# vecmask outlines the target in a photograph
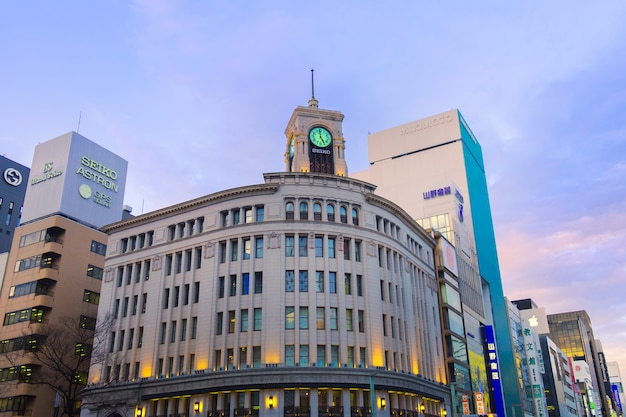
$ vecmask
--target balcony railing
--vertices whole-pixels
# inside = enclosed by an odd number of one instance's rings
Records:
[[[371,417],[371,408],[367,407],[353,406],[351,408],[351,417]]]
[[[283,417],[310,417],[310,407],[306,407],[286,406],[288,407],[284,407],[283,413]]]
[[[318,417],[329,417],[342,416],[343,414],[343,407],[341,406],[319,406],[318,409]]]

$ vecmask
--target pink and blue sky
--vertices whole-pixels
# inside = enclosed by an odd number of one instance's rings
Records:
[[[618,361],[626,375],[626,4],[622,0],[537,2],[455,1],[442,2],[322,1],[313,2],[144,0],[126,1],[7,1],[0,2],[0,154],[30,167],[35,144],[74,130],[129,160],[126,201],[137,215],[230,187],[262,182],[262,172],[284,171],[285,127],[293,109],[310,98],[310,68],[316,68],[315,94],[322,108],[343,111],[348,169],[353,172],[367,168],[367,134],[459,107],[483,147],[505,292],[510,299],[532,298],[549,313],[586,309],[609,361]]]

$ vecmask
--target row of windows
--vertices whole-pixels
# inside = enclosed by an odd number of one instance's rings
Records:
[[[229,253],[228,259],[231,261],[237,261],[241,255],[241,259],[246,260],[250,259],[253,252],[255,258],[263,258],[264,250],[264,240],[262,236],[257,236],[253,238],[249,237],[243,237],[240,239],[234,239],[230,240],[230,252],[227,252],[227,241],[220,241],[218,245],[218,255],[219,263],[225,263],[227,259],[227,254]],[[253,240],[254,238],[254,252],[252,246]],[[239,244],[241,240],[241,247]]]
[[[49,287],[53,284],[53,281],[44,279],[32,281],[14,286],[11,287],[9,291],[9,298],[13,298],[22,296],[30,294],[43,295],[47,295],[49,291]]]
[[[330,350],[328,350],[326,345],[316,345],[315,357],[311,357],[310,350],[310,345],[302,344],[297,347],[297,357],[296,354],[296,345],[285,345],[285,366],[300,366],[304,367],[311,366],[325,367],[323,366],[336,367],[340,367],[340,354],[338,345],[330,345]],[[355,357],[355,350],[354,346],[347,346],[344,366],[352,368],[357,367],[357,360]],[[359,350],[358,366],[365,367],[366,359],[366,348],[362,346]]]
[[[179,304],[188,305],[190,300],[190,284],[184,284],[182,287],[182,293],[180,285],[173,287],[172,292],[169,287],[164,289],[163,297],[163,301],[162,308],[165,309],[169,308],[170,304],[174,308],[179,306]],[[194,282],[193,290],[193,294],[191,294],[191,298],[193,303],[198,303],[200,294],[200,282]],[[171,303],[169,302],[171,297]]]
[[[257,205],[253,207],[251,206],[240,208],[234,208],[220,212],[220,226],[225,227],[231,225],[236,225],[242,223],[260,222],[264,221],[264,205]]]
[[[242,273],[239,287],[241,295],[248,295],[250,292],[250,273]],[[253,286],[255,294],[261,294],[263,291],[263,272],[254,272],[254,281]],[[237,285],[238,282],[237,275],[230,275],[229,279],[228,296],[236,296],[238,292]],[[224,276],[218,278],[218,298],[222,298],[225,296],[226,288],[225,289],[226,280]]]
[[[298,328],[302,330],[309,329],[309,307],[300,307],[297,309],[293,306],[285,306],[285,330],[293,330],[298,322]],[[324,330],[328,327],[331,330],[339,330],[338,307],[328,307],[328,325],[326,319],[327,316],[325,307],[316,307],[315,325],[317,330]],[[345,309],[345,331],[354,331],[354,314],[353,309]],[[357,328],[360,333],[365,332],[364,310],[357,310]],[[297,318],[296,311],[298,312]]]
[[[299,235],[285,235],[285,257],[294,257],[296,252],[296,237],[297,241],[298,257],[307,257],[309,245],[315,249],[316,257],[324,257],[324,236],[316,235],[301,234]],[[336,258],[336,250],[342,251],[344,260],[350,260],[353,249],[354,258],[356,262],[361,262],[361,250],[362,242],[359,240],[355,240],[353,246],[351,238],[343,238],[340,241],[341,247],[337,247],[335,237],[329,236],[327,239],[327,252],[328,258]]]
[[[408,331],[406,326],[406,322],[404,322],[399,318],[395,319],[393,316],[389,316],[389,321],[387,315],[383,313],[382,317],[383,331],[383,336],[388,336],[388,326],[391,330],[391,337],[396,339],[396,334],[399,340],[403,340],[403,334],[408,336]]]
[[[10,339],[0,340],[0,353],[6,353],[23,350],[30,351],[36,351],[45,338],[45,336],[33,334]]]
[[[324,271],[315,271],[315,291],[319,293],[323,293],[327,287],[329,293],[337,293],[338,286],[336,272],[332,271],[328,272],[328,280],[326,280]],[[308,270],[298,270],[298,285],[297,287],[299,292],[308,292],[309,286]],[[295,292],[296,286],[294,270],[285,270],[285,292]],[[346,273],[344,276],[344,295],[351,295],[353,287],[352,274]],[[356,292],[358,296],[363,296],[362,275],[356,275]]]
[[[41,241],[48,242],[52,242],[63,243],[61,238],[65,231],[64,229],[57,227],[53,227],[41,230],[24,235],[20,237],[19,247],[23,247],[29,245],[41,242]]]
[[[147,280],[149,279],[150,270],[151,266],[151,261],[152,260],[148,259],[141,262],[137,262],[133,265],[134,264],[130,264],[123,266],[119,266],[117,269],[116,283],[117,287],[121,287],[125,282],[125,285],[130,285],[134,278],[134,283],[139,283],[142,279]]]
[[[394,289],[394,285],[390,282],[385,285],[385,280],[380,280],[380,293],[382,301],[388,301],[392,304],[396,304],[400,307],[406,306],[404,296],[404,289],[401,290],[399,286],[395,284],[395,292]]]
[[[190,329],[188,329],[188,321],[187,319],[180,320],[180,327],[178,330],[176,320],[169,322],[169,333],[167,332],[168,328],[168,324],[165,322],[161,323],[160,334],[160,344],[163,344],[167,342],[173,343],[177,341],[183,341],[187,340],[188,334],[188,330],[190,331],[189,339],[194,340],[197,336],[197,326],[198,322],[197,317],[192,317]]]
[[[390,236],[396,238],[394,239],[400,240],[401,228],[394,223],[380,216],[376,216],[376,228],[378,232],[390,235]]]
[[[31,379],[33,371],[33,365],[27,364],[29,365],[22,365],[14,366],[6,368],[0,368],[0,382],[13,381],[18,381],[26,383],[29,383]]]
[[[134,370],[131,376],[131,363],[125,363],[123,369],[121,364],[115,365],[114,367],[108,366],[106,368],[104,377],[107,382],[127,381],[132,378],[137,379],[140,377],[140,362],[134,362]]]
[[[182,238],[186,236],[193,236],[191,235],[202,233],[204,229],[204,217],[198,217],[198,218],[185,221],[174,224],[168,226],[168,241]],[[147,246],[151,246],[151,242],[150,244]],[[133,248],[128,250],[134,250]],[[132,244],[132,240],[130,243]]]
[[[28,308],[12,312],[6,313],[4,317],[3,325],[5,326],[27,321],[33,323],[42,323],[44,318],[44,309],[37,307]]]
[[[299,210],[298,220],[310,220],[309,215],[309,203],[306,201],[301,201],[298,206]],[[289,200],[285,205],[286,220],[295,220],[295,203]],[[329,202],[326,206],[326,220],[329,222],[336,222],[335,209],[335,205]],[[318,221],[322,221],[322,203],[318,202],[313,202],[313,220]],[[346,205],[339,205],[339,223],[348,224],[348,209]],[[359,225],[359,210],[356,208],[351,208],[351,220],[353,225]]]
[[[172,274],[172,272],[177,273],[181,273],[184,267],[184,271],[191,271],[192,267],[195,269],[201,269],[202,251],[202,247],[195,247],[197,248],[185,250],[184,252],[177,252],[173,254],[167,254],[165,257],[165,275],[168,276]],[[193,259],[192,256],[192,251],[193,253]]]
[[[113,352],[116,350],[121,351],[125,349],[142,348],[143,342],[144,330],[144,326],[139,326],[137,333],[137,338],[135,339],[135,328],[130,328],[128,332],[128,337],[126,337],[126,330],[121,330],[117,333],[114,331],[111,332],[109,342],[109,352]],[[186,323],[186,319],[182,320]]]
[[[216,334],[219,335],[223,334],[224,330],[224,322],[225,316],[228,320],[226,325],[229,333],[234,333],[236,328],[236,312],[233,310],[228,312],[227,318],[222,311],[217,313],[216,330]],[[252,314],[252,331],[262,331],[262,308],[254,308]],[[247,332],[249,328],[249,309],[241,309],[239,318],[240,322],[239,329],[240,332]]]
[[[133,251],[139,249],[152,246],[154,241],[154,231],[148,231],[148,232],[135,235],[131,236],[127,238],[122,238],[120,241],[120,253],[125,253],[129,251]]]
[[[127,317],[129,310],[129,303],[131,303],[131,297],[125,297],[122,302],[119,298],[115,300],[113,309],[112,313],[114,319],[118,319],[120,312],[122,317]],[[133,295],[132,300],[132,304],[130,304],[130,311],[133,316],[137,314],[138,307],[141,314],[143,314],[146,312],[147,302],[147,293],[142,293],[141,304],[139,304],[139,295]],[[123,303],[121,307],[121,312],[120,307],[121,303]]]

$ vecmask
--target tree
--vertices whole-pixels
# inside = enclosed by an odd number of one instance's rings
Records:
[[[82,397],[81,392],[86,385],[90,363],[100,363],[104,358],[104,339],[108,333],[107,329],[111,327],[111,320],[107,319],[102,322],[95,323],[70,317],[64,317],[54,323],[49,325],[40,342],[25,355],[15,352],[11,361],[17,367],[19,363],[24,364],[26,359],[38,368],[32,370],[32,374],[20,378],[22,382],[47,387],[56,393],[55,409],[55,415],[73,417],[78,416]]]

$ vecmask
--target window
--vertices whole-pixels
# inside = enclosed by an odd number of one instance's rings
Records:
[[[137,314],[138,298],[139,296],[134,294],[131,309],[131,313],[133,316]]]
[[[219,263],[225,263],[226,261],[226,241],[220,241],[218,245],[218,253]]]
[[[229,311],[228,324],[228,333],[232,334],[233,333],[235,332],[235,326],[236,322],[235,317],[235,312],[236,311],[233,310]]]
[[[199,286],[200,288],[200,282],[194,282],[193,299],[193,303],[198,303],[199,301],[200,291]]]
[[[337,291],[336,276],[336,272],[329,272],[329,292],[332,293],[336,293]]]
[[[328,240],[328,257],[331,258],[335,258],[335,238],[333,237],[329,237]]]
[[[143,343],[143,331],[144,329],[142,325],[140,328],[139,326],[139,330],[137,344],[137,348],[141,348]]]
[[[227,211],[223,211],[221,212],[220,213],[220,223],[221,227],[225,227],[228,226],[228,218],[229,212]]]
[[[241,312],[240,317],[241,315],[240,324],[240,331],[243,332],[247,332],[248,330],[248,309],[242,309]]]
[[[175,255],[175,269],[176,273],[180,273],[182,269],[182,252],[177,252]]]
[[[132,349],[133,345],[134,337],[134,328],[130,328],[127,346],[127,347],[128,350]]]
[[[360,275],[356,275],[357,297],[358,296],[363,296],[362,283],[362,276]]]
[[[249,273],[243,273],[242,276],[242,295],[246,295],[249,294],[249,281],[250,281],[249,277]]]
[[[352,293],[352,287],[351,278],[351,274],[347,273],[345,274],[344,283],[344,290],[346,295],[351,295]]]
[[[189,271],[191,270],[192,260],[192,250],[186,250],[185,253],[185,260],[184,264],[185,268],[185,271]]]
[[[192,317],[192,324],[191,335],[191,339],[196,339],[197,335],[197,321],[198,323],[197,317]]]
[[[295,328],[295,310],[293,306],[288,306],[286,307],[285,308],[285,329],[290,330]]]
[[[299,350],[299,365],[303,367],[308,366],[309,364],[309,346],[307,345],[300,345]]]
[[[338,330],[337,313],[337,308],[332,306],[329,310],[329,322],[330,330]]]
[[[285,292],[294,292],[295,288],[295,282],[294,271],[292,270],[286,270],[285,275]]]
[[[308,255],[307,251],[308,245],[308,239],[307,235],[299,235],[299,241],[298,239],[299,245],[299,257],[307,257]]]
[[[250,259],[251,249],[251,242],[249,237],[246,237],[242,238],[243,247],[243,251],[242,255],[244,260]]]
[[[170,289],[168,288],[167,287],[164,291],[163,296],[162,307],[163,309],[167,309],[169,307],[169,303]]]
[[[223,276],[218,278],[218,298],[224,298],[225,292],[225,276],[224,278]]]
[[[309,327],[308,322],[309,316],[308,311],[308,307],[300,307],[299,310],[299,328],[302,329],[308,329]]]
[[[347,211],[346,207],[342,205],[341,207],[340,205],[340,222],[346,224],[347,224]]]
[[[316,292],[319,293],[323,293],[324,291],[324,272],[322,271],[316,271]]]
[[[173,254],[167,254],[165,258],[165,275],[167,276],[171,275],[172,271]]]
[[[260,308],[254,308],[254,331],[258,331],[262,330],[262,309]]]
[[[230,260],[233,261],[237,261],[238,259],[238,240],[234,239],[235,240],[231,240],[231,255]]]
[[[176,321],[172,321],[171,323],[170,332],[170,342],[172,343],[176,341],[176,333],[177,323]]]
[[[255,257],[258,258],[263,258],[263,238],[262,236],[260,237],[255,237]]]
[[[188,305],[189,303],[190,288],[190,284],[185,284],[183,288],[183,305]]]
[[[97,305],[99,304],[100,294],[96,292],[88,290],[84,290],[83,301],[88,303]]]
[[[146,312],[147,302],[147,293],[143,293],[142,296],[141,312],[142,314]]]
[[[285,207],[286,217],[287,220],[293,220],[294,218],[294,205],[292,202],[288,202]]]
[[[263,279],[262,272],[255,272],[254,291],[255,294],[261,294],[263,290]]]
[[[194,253],[195,259],[195,269],[199,269],[201,268],[202,254],[202,248],[200,247],[199,247],[194,248],[195,255]]]
[[[314,216],[314,220],[319,221],[322,219],[322,208],[321,204],[317,203],[314,203],[313,208]]]
[[[315,256],[318,257],[323,257],[323,236],[315,236]]]
[[[319,367],[325,366],[325,356],[326,358],[325,350],[325,345],[317,345],[317,361],[316,359],[317,366],[321,366]]]
[[[258,222],[262,222],[264,219],[264,206],[260,205],[255,207],[256,211],[256,217],[255,221]]]
[[[231,275],[230,278],[229,292],[229,296],[236,296],[236,275]]]
[[[180,286],[176,286],[174,287],[173,298],[173,307],[178,307],[179,303],[180,290]]]
[[[253,212],[251,207],[247,207],[245,208],[244,209],[244,222],[246,223],[250,223],[252,222],[252,218]]]
[[[295,245],[294,236],[292,235],[287,235],[285,238],[285,256],[288,257],[293,257],[295,254]]]
[[[187,326],[187,319],[182,319],[181,324],[180,341],[184,341],[186,340]]]
[[[301,202],[299,206],[300,212],[300,220],[308,220],[308,203],[304,202]]]
[[[358,310],[357,316],[358,322],[358,329],[360,333],[364,333],[365,329],[364,316],[364,310]]]
[[[106,252],[107,245],[96,241],[92,239],[90,251],[95,253],[99,255],[105,256]]]
[[[221,335],[223,332],[223,312],[219,312],[217,313],[216,330],[216,335]]]
[[[124,299],[123,306],[123,317],[127,317],[128,311],[129,301],[129,297],[125,297]]]
[[[354,251],[355,257],[355,261],[357,262],[361,262],[361,241],[357,240],[356,239],[354,243],[354,247],[355,253]]]
[[[353,208],[352,211],[352,223],[355,225],[359,225],[358,212],[359,211],[355,208]]]
[[[166,339],[166,328],[167,324],[166,322],[162,322],[161,324],[160,337],[160,344],[164,344]]]
[[[288,366],[294,366],[295,364],[295,346],[293,345],[285,345],[285,365]]]
[[[99,267],[89,264],[88,266],[86,275],[92,278],[102,280],[103,276],[103,269]]]
[[[351,309],[346,309],[346,331],[353,331],[353,310]]]
[[[238,208],[231,210],[232,220],[232,224],[235,225],[239,224],[240,222],[240,209]]]
[[[319,330],[324,330],[325,328],[325,311],[324,307],[316,307],[316,328]]]
[[[328,204],[326,209],[327,215],[327,220],[330,222],[334,222],[335,220],[335,210],[334,205],[330,204]]]
[[[303,270],[299,271],[299,291],[302,292],[308,292],[308,271],[301,271]]]

